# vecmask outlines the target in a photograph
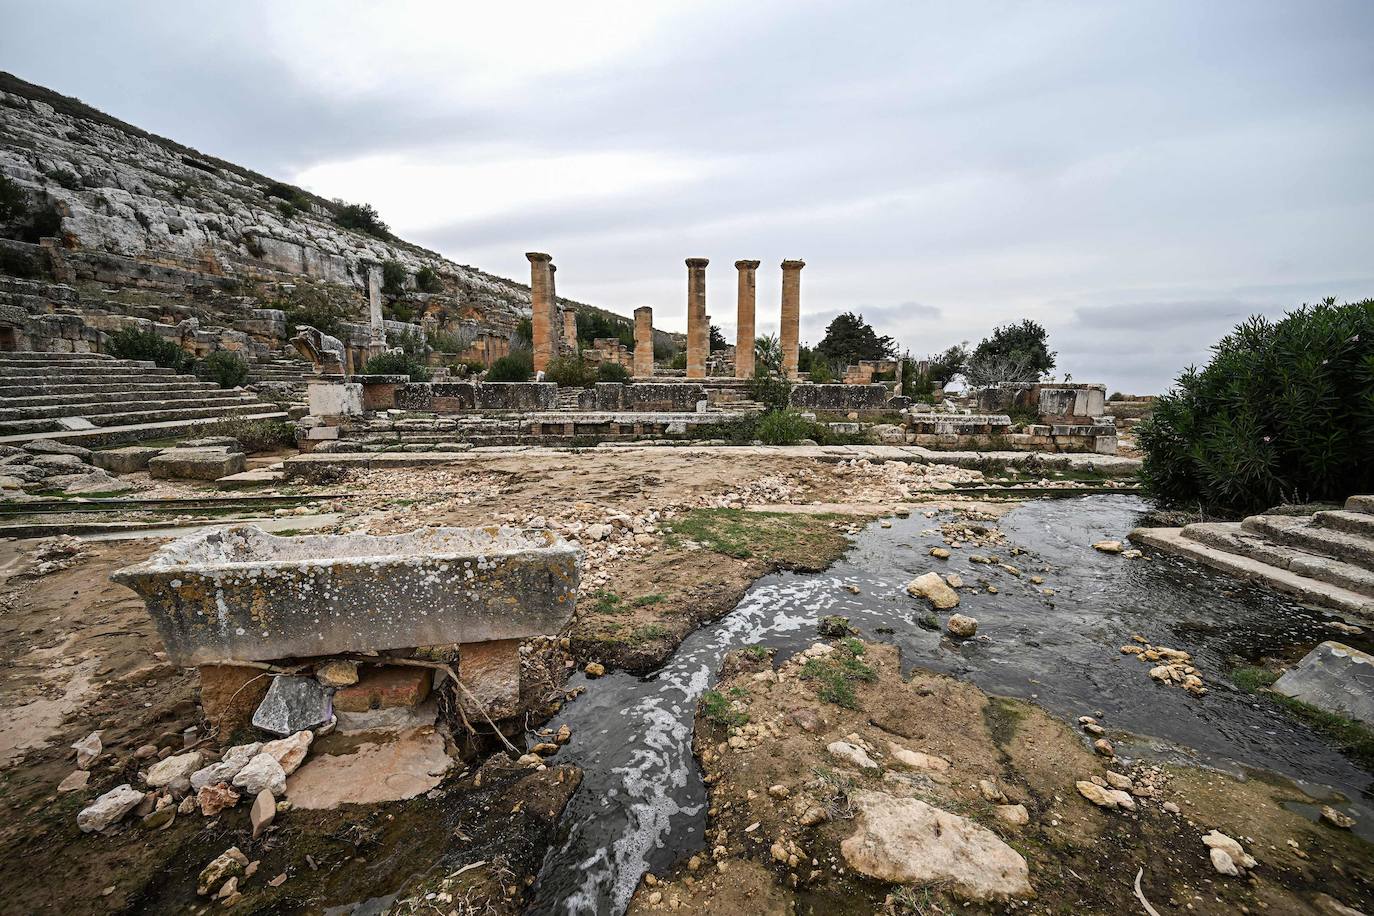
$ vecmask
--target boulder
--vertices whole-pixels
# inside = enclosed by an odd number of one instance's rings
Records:
[[[201,753],[195,751],[168,757],[151,766],[148,771],[147,778],[148,785],[153,788],[160,788],[174,784],[183,779],[190,785],[190,778],[198,770],[203,759]]]
[[[1127,792],[1098,785],[1092,781],[1081,780],[1076,783],[1076,787],[1081,795],[1095,805],[1109,810],[1119,808],[1126,810],[1134,811],[1136,807],[1134,800]]]
[[[948,620],[946,626],[949,633],[957,638],[971,638],[977,633],[978,621],[974,618],[960,614],[953,614]]]
[[[1315,647],[1293,668],[1283,674],[1273,685],[1274,691],[1325,711],[1347,717],[1374,728],[1374,656],[1336,641],[1326,641]]]
[[[1246,853],[1238,841],[1214,829],[1201,838],[1210,851],[1209,855],[1215,868],[1219,873],[1234,876],[1245,870],[1256,867],[1258,863],[1253,857]]]
[[[898,798],[880,792],[860,791],[850,796],[858,812],[855,832],[841,842],[841,852],[850,867],[861,874],[886,882],[905,884],[944,884],[953,895],[969,901],[989,901],[1032,896],[1026,860],[991,831],[968,819],[936,808],[915,798]]]
[[[177,448],[169,449],[154,457],[147,463],[150,477],[214,481],[222,477],[243,472],[246,468],[246,459],[243,453],[222,447],[206,447],[202,448]]]
[[[262,744],[255,742],[250,744],[235,746],[228,749],[220,761],[192,773],[190,779],[192,790],[198,792],[205,786],[223,782],[230,782],[248,762],[262,750]]]
[[[248,762],[233,779],[233,786],[244,789],[247,794],[256,795],[264,789],[270,790],[272,794],[279,797],[285,793],[286,783],[286,773],[275,757],[267,753],[259,753]]]
[[[98,451],[92,454],[92,462],[96,467],[113,474],[128,474],[145,470],[151,460],[164,450],[160,447],[140,446],[136,445]]]
[[[949,609],[955,607],[959,604],[959,598],[956,592],[935,572],[929,572],[911,581],[906,587],[907,592],[914,597],[924,598],[934,607],[938,609]]]
[[[145,799],[145,793],[134,789],[129,784],[122,784],[97,798],[95,802],[78,813],[77,818],[77,826],[84,832],[94,832],[107,830],[140,804]]]
[[[854,765],[864,769],[881,769],[880,765],[874,761],[863,749],[844,741],[834,741],[827,746],[827,751],[837,759]]]

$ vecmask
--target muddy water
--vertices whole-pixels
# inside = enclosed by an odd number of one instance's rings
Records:
[[[843,560],[821,575],[778,574],[759,581],[726,618],[693,634],[661,670],[645,680],[619,673],[599,680],[552,725],[569,724],[576,738],[558,758],[585,768],[584,783],[564,814],[567,840],[549,855],[531,913],[620,913],[646,868],[659,871],[703,846],[706,794],[690,748],[694,708],[728,649],[754,644],[777,648],[784,656],[814,642],[816,620],[827,614],[847,615],[864,636],[900,645],[904,663],[967,678],[990,692],[1026,698],[1069,720],[1083,714],[1100,715],[1107,726],[1143,736],[1121,748],[1126,755],[1189,759],[1239,774],[1253,768],[1283,774],[1314,795],[1350,798],[1364,825],[1374,823],[1374,780],[1313,733],[1265,702],[1231,688],[1226,672],[1263,656],[1296,657],[1334,633],[1323,625],[1325,614],[1189,563],[1164,557],[1132,562],[1090,549],[1096,540],[1125,537],[1146,505],[1135,497],[1087,497],[1026,503],[1000,520],[1009,544],[997,550],[959,549],[948,562],[928,557],[928,547],[943,544],[937,529],[941,518],[913,517],[867,528]],[[931,569],[959,573],[967,583],[990,582],[998,594],[964,592],[960,611],[978,618],[980,638],[958,644],[917,624],[925,609],[903,592],[906,581]],[[1133,634],[1192,653],[1211,691],[1201,699],[1152,683],[1146,664],[1118,653]],[[965,559],[976,552],[994,552],[1025,571],[1022,577]],[[1044,587],[1028,583],[1031,573],[1045,576]],[[1012,545],[1027,552],[1012,559]]]

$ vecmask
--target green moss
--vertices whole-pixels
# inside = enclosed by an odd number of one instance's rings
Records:
[[[732,700],[724,694],[714,690],[709,690],[703,694],[700,706],[702,716],[719,725],[726,726],[741,726],[749,721],[749,714],[732,709]]]
[[[1278,679],[1278,674],[1266,668],[1251,666],[1236,668],[1231,673],[1231,678],[1237,687],[1247,692],[1253,692],[1270,686]]]
[[[1278,679],[1278,673],[1262,667],[1246,666],[1231,671],[1231,680],[1243,691],[1260,695],[1281,708],[1290,716],[1327,737],[1359,765],[1369,770],[1374,770],[1374,730],[1358,722],[1267,689]]]
[[[873,682],[877,680],[877,672],[858,657],[862,652],[862,643],[858,643],[861,652],[855,653],[848,644],[859,640],[846,640],[844,644],[828,655],[810,659],[804,664],[800,673],[800,679],[818,681],[818,694],[822,700],[847,708],[858,708],[857,695],[853,685],[854,681]]]
[[[842,553],[848,542],[843,534],[830,526],[842,517],[834,514],[811,515],[788,513],[751,512],[731,509],[702,509],[692,511],[667,523],[665,527],[670,545],[677,546],[685,539],[690,539],[713,551],[741,559],[759,557],[790,568],[821,570]]]

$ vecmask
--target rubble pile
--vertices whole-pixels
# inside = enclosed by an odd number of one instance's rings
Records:
[[[1121,646],[1121,655],[1133,656],[1143,662],[1152,664],[1148,674],[1161,684],[1180,687],[1196,697],[1204,696],[1207,692],[1201,673],[1193,664],[1190,652],[1152,645],[1142,636],[1137,634],[1132,636],[1134,643]]]

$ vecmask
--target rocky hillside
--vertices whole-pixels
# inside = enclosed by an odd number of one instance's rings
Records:
[[[431,318],[430,327],[507,338],[529,311],[529,287],[452,261],[392,236],[367,208],[326,200],[114,119],[80,102],[0,72],[0,175],[27,197],[25,213],[7,212],[0,201],[0,237],[5,238],[0,274],[55,279],[77,290],[65,302],[101,300],[83,311],[119,311],[118,302],[138,306],[146,319],[149,305],[162,309],[163,320],[195,319],[235,328],[254,319],[254,309],[279,308],[299,282],[329,290],[329,298],[346,302],[354,320],[364,319],[367,266],[388,266],[387,317],[403,321]],[[561,298],[560,306],[580,311],[603,311]],[[120,295],[136,288],[140,296]]]

